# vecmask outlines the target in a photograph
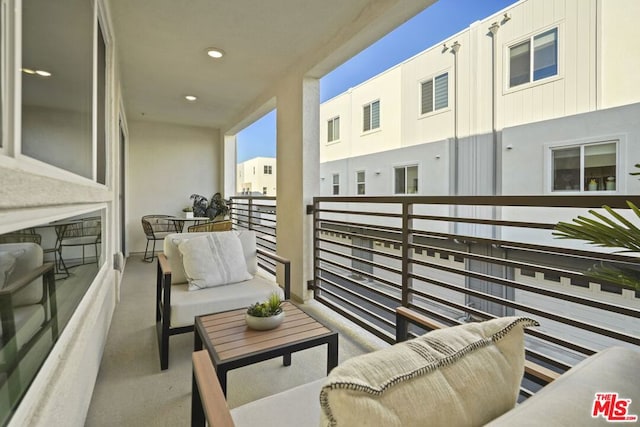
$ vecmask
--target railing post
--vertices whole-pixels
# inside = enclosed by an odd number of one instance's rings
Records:
[[[403,199],[402,204],[402,281],[401,285],[402,293],[401,297],[402,299],[402,306],[408,307],[409,301],[409,275],[410,271],[409,256],[409,244],[410,240],[409,236],[410,222],[409,216],[412,212],[413,205],[409,202]]]
[[[251,230],[252,230],[252,225],[253,201],[253,196],[249,196],[248,201],[248,229]]]

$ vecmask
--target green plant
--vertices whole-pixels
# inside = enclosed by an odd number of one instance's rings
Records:
[[[269,296],[269,298],[263,302],[257,302],[253,304],[247,309],[247,313],[252,316],[257,317],[269,317],[274,316],[280,314],[283,310],[281,306],[283,301],[277,293],[274,293]]]
[[[631,252],[640,253],[640,228],[608,206],[601,206],[606,212],[602,214],[592,210],[588,210],[592,217],[579,216],[573,219],[571,223],[559,222],[556,226],[553,235],[558,238],[583,240],[591,244],[602,247],[621,248],[618,253]],[[622,286],[640,290],[640,269],[606,263],[601,263],[593,266],[585,274],[596,279],[608,281]],[[630,201],[626,202],[640,223],[640,209]],[[629,175],[640,175],[640,172],[633,172]],[[636,164],[635,168],[640,168],[640,164]]]
[[[183,212],[193,212],[193,208],[191,206],[187,206],[182,209]]]

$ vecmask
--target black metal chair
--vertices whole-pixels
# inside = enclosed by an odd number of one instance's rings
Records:
[[[60,266],[68,276],[68,266],[63,257],[63,249],[67,248],[78,247],[82,247],[82,265],[86,264],[85,249],[86,246],[93,246],[94,250],[96,266],[99,266],[99,248],[101,241],[101,217],[88,217],[61,223],[56,225],[58,260]]]
[[[155,257],[155,245],[158,240],[163,241],[166,236],[176,232],[175,223],[169,218],[174,218],[169,215],[144,215],[141,220],[142,226],[147,240],[144,254],[143,261],[148,262],[152,262]],[[150,255],[148,255],[148,247],[150,242],[152,242],[152,250]]]

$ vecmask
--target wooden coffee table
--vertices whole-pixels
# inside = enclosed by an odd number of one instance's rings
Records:
[[[222,390],[226,397],[227,374],[229,370],[281,356],[285,366],[291,365],[291,353],[321,345],[327,343],[327,374],[338,364],[338,334],[325,326],[301,310],[289,301],[285,301],[282,306],[285,312],[285,318],[282,324],[275,329],[264,331],[251,330],[247,327],[245,319],[246,308],[201,316],[195,318],[195,336],[194,351],[206,348],[213,362]]]

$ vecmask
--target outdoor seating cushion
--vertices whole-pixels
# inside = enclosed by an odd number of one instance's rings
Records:
[[[382,425],[387,426],[463,426],[482,425],[515,407],[524,370],[524,327],[538,325],[534,320],[520,317],[503,317],[484,322],[467,324],[433,331],[422,336],[378,351],[349,359],[334,369],[329,375],[320,395],[322,426]]]
[[[225,231],[212,233],[206,235],[184,240],[177,246],[182,255],[184,271],[189,283],[188,290],[201,290],[207,288],[240,282],[251,279],[252,275],[248,274],[246,263],[244,258],[242,245],[236,233],[232,231]]]
[[[14,264],[7,270],[10,274],[6,275],[1,287],[6,286],[17,278],[25,275],[39,267],[43,264],[43,251],[40,245],[30,242],[25,243],[14,243],[0,244],[0,259],[5,260],[0,263],[6,266],[11,263]],[[12,302],[14,307],[25,306],[40,303],[43,297],[42,277],[38,277],[23,289],[15,293],[12,297]]]
[[[610,347],[582,361],[521,404],[490,423],[491,427],[529,426],[534,427],[543,426],[547,427],[574,426],[603,426],[612,424],[603,415],[593,418],[592,413],[596,393],[618,393],[618,399],[631,399],[628,415],[636,415],[640,421],[640,383],[637,375],[640,368],[640,352],[621,347]]]
[[[187,283],[187,279],[183,265],[182,255],[178,246],[182,241],[203,236],[208,235],[212,232],[197,232],[193,233],[172,233],[165,237],[164,242],[164,253],[168,260],[172,273],[171,284],[176,285]],[[257,271],[256,235],[254,231],[244,230],[239,231],[231,231],[238,236],[241,244],[248,272],[251,275],[255,275]]]
[[[257,274],[251,279],[243,282],[203,289],[196,291],[189,291],[186,283],[171,287],[171,317],[170,321],[172,327],[188,326],[194,324],[194,317],[210,313],[214,313],[247,307],[253,303],[266,300],[272,293],[277,293],[284,299],[284,291],[272,280]]]
[[[13,308],[13,321],[15,322],[16,334],[12,339],[15,343],[5,342],[2,349],[7,349],[11,345],[15,344],[15,348],[20,349],[40,330],[45,320],[45,307],[40,304],[36,304]],[[0,351],[0,363],[6,362],[4,351]],[[4,332],[0,323],[0,337],[2,339]]]
[[[236,427],[249,427],[265,425],[265,420],[277,422],[278,427],[295,427],[316,426],[320,416],[320,407],[318,401],[318,397],[325,378],[292,388],[279,393],[256,400],[235,408],[230,411]]]

